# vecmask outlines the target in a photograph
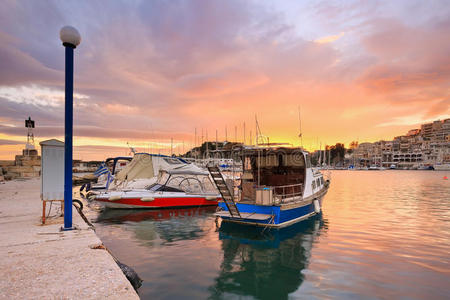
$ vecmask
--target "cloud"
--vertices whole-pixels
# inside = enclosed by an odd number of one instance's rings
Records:
[[[43,84],[52,84],[54,83],[64,76],[61,72],[47,67],[39,61],[28,54],[19,49],[15,38],[9,36],[3,32],[0,31],[0,84],[4,86],[7,85],[28,84],[32,83]],[[62,79],[59,80],[62,83]]]
[[[81,96],[75,100],[74,124],[77,137],[101,143],[123,143],[126,139],[147,140],[174,138],[187,140],[196,128],[209,128],[210,135],[217,128],[231,128],[243,122],[252,123],[256,112],[274,139],[296,137],[297,118],[286,113],[301,104],[305,114],[303,122],[311,135],[334,135],[336,139],[358,134],[358,130],[368,135],[381,133],[380,127],[373,129],[376,124],[386,123],[397,116],[422,114],[427,119],[448,113],[449,52],[449,9],[437,2],[438,10],[420,2],[410,1],[406,4],[369,2],[330,2],[286,4],[249,1],[158,1],[148,1],[99,3],[91,1],[4,2],[0,14],[0,117],[3,125],[9,124],[17,127],[0,127],[0,133],[24,136],[23,119],[29,115],[37,121],[36,136],[46,137],[61,136],[63,132],[64,49],[59,41],[58,32],[61,26],[69,24],[78,28],[82,36],[82,43],[75,51],[75,75],[74,92]],[[365,125],[355,130],[355,121]],[[320,125],[315,119],[320,114]],[[304,18],[297,15],[300,9]],[[337,117],[346,122],[336,122]]]
[[[183,94],[189,97],[211,97],[224,95],[239,92],[262,85],[268,82],[269,80],[265,75],[245,70],[234,69],[236,70],[228,70],[214,74],[192,74],[182,77],[177,81],[177,85]]]
[[[332,43],[338,40],[339,39],[344,36],[345,32],[341,32],[341,33],[334,35],[323,37],[315,40],[315,42],[321,44]]]
[[[7,145],[22,145],[25,143],[17,141],[14,140],[0,139],[0,146]]]
[[[450,114],[445,114],[433,117],[434,118],[427,118],[422,114],[414,114],[416,115],[412,115],[397,117],[393,118],[389,121],[375,125],[378,127],[402,126],[408,125],[409,126],[416,126],[421,124],[428,123],[432,122],[438,119],[445,119],[450,118]]]
[[[427,112],[426,113],[425,117],[430,118],[436,118],[439,116],[445,115],[449,116],[450,114],[450,97],[448,98],[437,101],[437,103],[431,104]]]
[[[381,19],[376,21],[376,31],[365,38],[363,44],[371,54],[376,56],[378,62],[368,69],[359,81],[365,87],[375,92],[382,93],[388,93],[411,88],[417,89],[426,87],[447,85],[450,80],[450,38],[450,21],[433,23],[420,27],[409,27],[399,21]]]
[[[11,102],[21,103],[33,105],[37,106],[50,107],[55,107],[63,105],[65,100],[65,96],[64,91],[51,89],[51,88],[34,85],[29,86],[20,86],[18,87],[0,86],[0,96],[6,99]],[[74,93],[73,98],[76,103],[87,99],[90,97],[85,95]]]

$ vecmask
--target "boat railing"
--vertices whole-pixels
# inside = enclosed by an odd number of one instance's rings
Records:
[[[301,183],[299,184],[295,184],[279,186],[274,186],[273,189],[274,195],[274,200],[283,203],[295,200],[302,197],[303,193],[303,184]]]

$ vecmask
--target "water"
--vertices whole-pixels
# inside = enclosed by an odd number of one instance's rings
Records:
[[[144,281],[138,293],[144,299],[325,299],[448,299],[450,292],[450,180],[443,180],[443,176],[449,176],[448,172],[426,171],[333,171],[330,190],[324,199],[323,215],[282,230],[264,230],[222,225],[217,230],[213,215],[215,208],[148,211],[138,210],[105,210],[98,215],[96,223],[97,233],[111,251],[118,259],[134,268]]]

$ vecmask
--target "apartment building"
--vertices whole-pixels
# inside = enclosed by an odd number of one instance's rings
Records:
[[[362,143],[354,150],[352,159],[361,165],[367,166],[372,164],[381,165],[387,167],[393,164],[402,167],[409,168],[450,162],[450,119],[444,120],[439,120],[421,125],[420,129],[413,129],[408,131],[405,135],[396,137],[391,141],[380,141],[373,143]]]

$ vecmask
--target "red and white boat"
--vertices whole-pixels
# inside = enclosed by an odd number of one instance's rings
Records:
[[[221,197],[217,190],[211,181],[208,172],[197,168],[186,169],[185,168],[161,171],[156,182],[146,188],[138,189],[126,189],[105,191],[95,195],[94,200],[109,208],[165,208],[203,206],[216,206]]]

